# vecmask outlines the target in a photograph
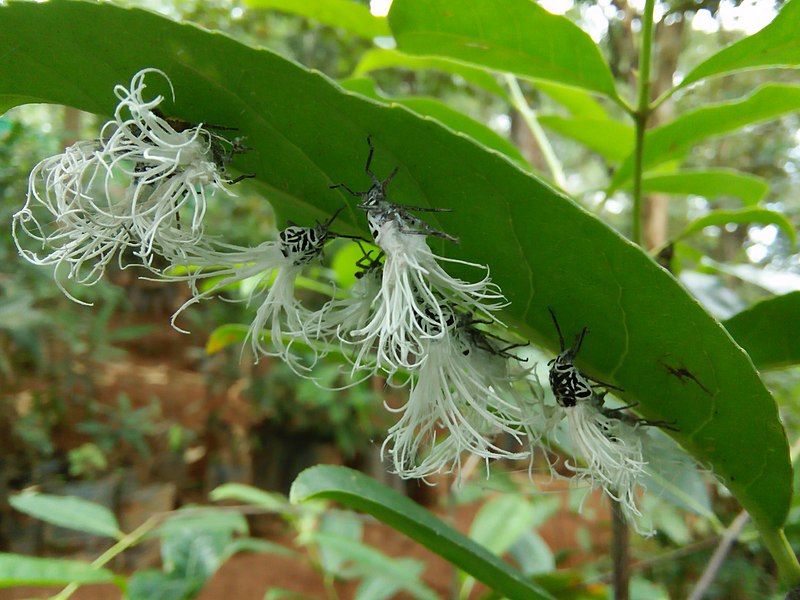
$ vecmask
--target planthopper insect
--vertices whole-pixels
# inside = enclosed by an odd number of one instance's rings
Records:
[[[389,221],[395,221],[401,233],[420,235],[434,235],[458,244],[458,239],[432,227],[411,213],[416,212],[449,212],[453,209],[420,207],[400,204],[388,201],[387,190],[389,185],[397,173],[399,168],[394,168],[387,178],[381,181],[370,168],[375,149],[370,135],[367,139],[370,149],[366,163],[365,170],[372,181],[372,186],[365,192],[356,192],[343,183],[331,185],[331,189],[342,188],[353,196],[363,199],[358,207],[367,212],[368,219],[373,238],[378,238],[381,226]]]
[[[649,420],[632,415],[623,411],[636,407],[638,402],[612,409],[604,405],[608,389],[623,391],[622,389],[593,378],[579,370],[574,363],[588,330],[585,326],[576,337],[572,346],[567,348],[558,322],[553,310],[548,308],[557,331],[560,344],[560,353],[548,363],[550,385],[557,402],[563,407],[571,407],[580,402],[591,402],[605,417],[621,420],[633,425],[653,426],[675,431],[674,422]]]

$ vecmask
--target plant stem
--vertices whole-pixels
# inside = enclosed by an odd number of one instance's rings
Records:
[[[781,580],[791,589],[800,587],[800,564],[785,536],[783,530],[769,526],[763,526],[758,520],[754,519],[755,524],[767,549],[777,564]],[[790,446],[790,458],[792,463],[795,467],[800,456],[800,437]]]
[[[556,184],[560,189],[565,189],[566,179],[563,168],[538,120],[536,113],[527,102],[515,77],[507,74],[504,77],[510,92],[510,97],[513,107],[520,113],[539,147]]]
[[[642,246],[642,182],[645,134],[649,118],[652,113],[650,105],[652,48],[653,42],[653,20],[655,0],[646,0],[642,23],[642,39],[640,51],[637,107],[633,115],[635,123],[635,155],[633,178],[633,202],[631,232],[632,241],[637,245]],[[629,596],[630,570],[629,541],[630,532],[622,508],[618,502],[612,500],[612,547],[614,596],[615,600],[628,600]]]
[[[650,77],[652,57],[653,27],[653,17],[655,0],[647,0],[645,6],[642,25],[642,42],[639,61],[639,72],[637,108],[634,114],[636,136],[635,137],[635,154],[633,182],[632,241],[638,245],[642,243],[641,223],[642,219],[642,182],[645,134],[649,117],[653,113],[650,104],[650,94],[651,84]]]
[[[611,499],[612,515],[612,551],[613,573],[614,600],[629,600],[630,563],[629,548],[629,526],[622,508],[619,502]]]
[[[795,588],[800,586],[800,564],[789,543],[782,529],[766,526],[762,527],[755,519],[754,521],[759,530],[763,542],[778,566],[779,575],[784,584],[789,588]]]
[[[126,535],[92,562],[93,567],[100,568],[104,566],[125,550],[137,543],[161,521],[161,515],[157,515],[148,519],[141,525],[132,532]],[[78,584],[73,583],[68,585],[59,593],[51,598],[51,600],[65,600],[71,597],[74,592],[79,588]]]

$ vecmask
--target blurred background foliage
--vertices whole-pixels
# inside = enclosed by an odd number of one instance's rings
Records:
[[[0,235],[0,497],[33,484],[60,491],[74,482],[110,480],[117,490],[158,481],[170,485],[166,507],[203,499],[210,489],[234,480],[284,492],[302,467],[326,461],[350,464],[389,481],[379,462],[381,438],[391,420],[382,404],[396,402],[380,382],[368,382],[346,391],[323,391],[268,359],[256,365],[234,345],[209,355],[203,345],[219,324],[247,322],[244,304],[233,302],[206,303],[182,317],[191,337],[167,329],[168,316],[185,300],[179,288],[138,280],[134,271],[115,272],[89,290],[69,287],[70,292],[94,308],[70,302],[53,283],[53,273],[18,259],[7,225]],[[733,169],[757,177],[755,197],[744,200],[723,186],[706,194],[650,193],[647,204],[646,245],[714,315],[723,320],[761,300],[800,289],[800,257],[790,238],[776,224],[720,223],[676,239],[695,220],[718,209],[737,210],[747,203],[781,213],[795,226],[800,216],[800,115],[795,113],[703,141],[658,170],[664,175],[675,169]],[[545,179],[555,178],[542,149],[505,93],[493,93],[467,76],[391,55],[392,38],[361,36],[321,20],[274,8],[269,0],[150,0],[128,4],[222,31],[244,43],[267,48],[317,70],[362,93],[409,104],[431,98],[485,126],[518,148],[529,168]],[[635,541],[636,598],[685,598],[704,568],[725,525],[735,518],[739,506],[712,478],[687,465],[681,498],[667,492],[648,496],[645,507],[660,529],[655,539]],[[523,82],[521,92],[535,111],[564,173],[564,188],[588,210],[627,234],[631,201],[625,190],[605,194],[614,167],[627,155],[632,134],[619,107],[597,101],[599,114],[618,122],[603,148],[586,144],[563,123],[574,115],[551,89]],[[673,0],[656,4],[655,96],[680,81],[693,65],[769,21],[782,6],[768,1]],[[0,222],[8,223],[24,201],[28,173],[38,161],[78,139],[95,137],[102,119],[67,108],[32,105],[17,108],[0,117]],[[565,14],[594,37],[620,83],[633,85],[637,52],[634,42],[643,3],[632,0],[547,0],[545,8]],[[777,589],[771,563],[754,532],[746,528],[706,596],[733,599],[772,597]],[[213,232],[232,244],[253,245],[275,236],[278,225],[268,205],[245,182],[237,185],[235,202],[219,199],[208,208]],[[445,500],[451,507],[504,491],[536,511],[527,528],[534,532],[557,512],[551,499],[569,497],[565,509],[576,512],[586,490],[569,490],[538,496],[526,495],[526,476],[519,477],[512,465],[483,481],[481,472]],[[659,109],[657,123],[709,104],[741,98],[766,82],[798,83],[797,70],[760,70],[716,78],[670,97]],[[521,537],[502,549],[532,574],[569,564],[575,555],[595,552],[609,515],[590,503],[578,528],[576,548],[550,548],[539,538]],[[800,370],[794,367],[764,374],[796,451],[800,430]],[[5,549],[24,551],[29,543],[4,506],[0,541]],[[335,261],[340,246],[332,245],[318,277],[327,284],[345,284],[353,275]],[[605,557],[576,566],[581,582],[601,581],[611,566]],[[792,542],[800,545],[800,505],[795,505],[786,528]],[[334,387],[339,367],[322,365],[319,376]],[[430,502],[431,490],[414,486],[412,493]],[[388,7],[373,1],[373,12],[383,14]],[[309,302],[323,300],[307,290]]]

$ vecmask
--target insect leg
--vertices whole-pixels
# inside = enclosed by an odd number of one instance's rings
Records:
[[[419,207],[415,206],[392,203],[393,208],[401,209],[405,211],[420,212],[451,212],[454,210],[451,208]]]
[[[256,176],[255,174],[243,174],[233,179],[225,180],[225,184],[226,183],[230,185],[233,185],[242,181],[246,179],[253,178],[257,177]]]
[[[328,189],[333,189],[342,188],[344,189],[353,196],[358,197],[363,197],[365,194],[365,192],[356,192],[343,183],[337,183],[339,184],[330,185]],[[358,208],[361,208],[360,204]]]

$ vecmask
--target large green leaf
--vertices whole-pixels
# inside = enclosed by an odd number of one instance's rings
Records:
[[[577,117],[564,117],[552,115],[544,115],[539,117],[539,121],[545,127],[581,143],[598,153],[611,162],[617,162],[622,160],[630,154],[634,146],[634,130],[632,126],[609,118]]]
[[[642,186],[644,192],[657,192],[682,195],[695,195],[711,198],[719,196],[728,196],[739,197],[745,205],[752,206],[760,202],[769,191],[769,187],[765,179],[757,176],[728,169],[711,169],[707,170],[685,170],[663,174],[647,174],[643,177]]]
[[[594,376],[626,389],[621,398],[638,404],[645,417],[677,422],[673,436],[703,464],[710,465],[758,522],[775,528],[783,522],[789,504],[791,473],[786,439],[774,403],[745,353],[679,284],[642,251],[560,193],[474,142],[400,107],[384,106],[344,91],[328,79],[267,51],[245,47],[230,38],[187,25],[179,25],[145,11],[95,3],[62,1],[55,3],[13,3],[0,7],[0,36],[6,44],[6,59],[0,63],[0,104],[38,100],[65,104],[108,115],[116,105],[112,89],[142,67],[158,67],[171,76],[177,101],[164,109],[173,116],[237,127],[255,150],[236,159],[234,167],[257,176],[257,183],[282,216],[304,224],[326,217],[346,203],[336,227],[368,235],[363,213],[355,208],[356,200],[328,186],[343,181],[356,190],[370,185],[363,166],[367,151],[366,136],[371,133],[376,146],[373,168],[381,177],[400,167],[389,192],[399,203],[452,207],[454,212],[431,215],[431,225],[461,237],[460,246],[431,239],[432,248],[446,256],[488,264],[510,302],[504,317],[524,335],[555,351],[559,344],[547,307],[553,307],[569,340],[585,326],[590,328],[577,363]],[[451,265],[453,275],[473,280],[481,274],[468,267]],[[678,378],[668,367],[690,370],[703,387]],[[741,453],[741,438],[758,451]],[[42,31],[59,31],[57,36],[42,36]],[[156,90],[159,77],[147,81]]]
[[[682,81],[677,89],[706,78],[744,70],[773,67],[800,67],[800,37],[797,30],[800,25],[800,1],[792,0],[785,5],[773,21],[760,31],[720,51],[692,69]]]
[[[391,35],[385,18],[374,17],[368,7],[353,0],[246,0],[246,4],[251,7],[276,10],[305,17],[333,27],[338,27],[364,38],[371,39],[375,37]]]
[[[757,368],[766,370],[800,364],[800,292],[794,292],[763,301],[746,310],[735,315],[723,323],[727,330],[748,353]]]
[[[737,210],[715,210],[689,223],[686,227],[675,239],[679,240],[710,226],[723,226],[729,224],[748,224],[755,223],[765,225],[775,225],[783,231],[794,245],[796,241],[796,232],[791,222],[787,217],[780,213],[762,208],[745,208]]]
[[[461,569],[512,600],[546,598],[551,597],[486,549],[460,533],[408,498],[361,473],[343,467],[322,465],[305,469],[292,484],[290,495],[291,502],[300,502],[315,498],[332,500],[373,516],[430,549]]]
[[[76,497],[53,495],[27,491],[9,497],[9,502],[13,508],[43,521],[66,528],[119,539],[124,535],[120,530],[116,519],[112,511],[102,505]]]
[[[504,88],[498,83],[495,75],[485,70],[446,59],[405,54],[396,50],[382,49],[373,49],[364,53],[354,71],[354,76],[361,76],[377,70],[392,68],[423,70],[428,69],[442,71],[461,78],[470,83],[503,98],[507,98],[507,94]]]
[[[75,560],[48,558],[38,558],[14,554],[0,553],[0,588],[25,586],[66,585],[70,583],[83,584],[110,583],[116,583],[116,576],[112,572],[105,569],[94,567],[88,563]]]
[[[368,78],[354,78],[339,83],[345,88],[384,103],[403,105],[421,116],[433,118],[454,131],[468,135],[477,142],[488,148],[500,152],[508,157],[523,169],[530,170],[531,167],[517,147],[508,140],[485,125],[454,109],[443,102],[434,98],[420,97],[391,98],[383,95],[379,92],[373,80]]]
[[[800,109],[800,86],[777,84],[768,84],[761,87],[745,98],[698,109],[683,115],[671,122],[647,132],[644,150],[643,164],[645,168],[665,161],[699,141],[736,130],[746,125],[773,119]],[[612,191],[617,189],[631,178],[633,170],[633,156],[629,156],[615,173],[610,187]]]
[[[394,0],[389,15],[389,24],[401,51],[413,54],[444,57],[538,80],[552,81],[592,91],[618,99],[610,69],[590,36],[565,17],[551,14],[531,0],[470,0]]]

